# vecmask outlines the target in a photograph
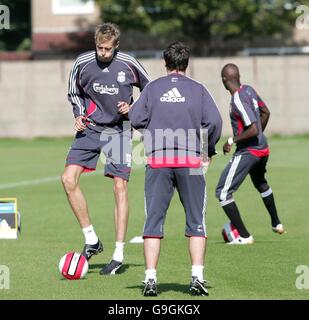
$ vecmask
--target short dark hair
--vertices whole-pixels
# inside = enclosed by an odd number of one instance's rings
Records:
[[[185,71],[187,68],[189,61],[190,52],[190,48],[185,44],[181,42],[177,41],[171,44],[164,50],[163,55],[165,61],[166,67],[169,70],[174,70]]]

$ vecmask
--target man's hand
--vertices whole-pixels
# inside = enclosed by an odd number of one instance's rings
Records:
[[[129,104],[123,101],[119,101],[117,105],[118,109],[119,108],[118,112],[121,114],[125,115],[129,113],[127,112],[129,112],[130,108]]]
[[[84,122],[86,119],[86,117],[84,116],[77,116],[79,117],[75,118],[75,122],[74,127],[76,131],[84,131],[87,127]]]
[[[209,167],[212,161],[212,158],[210,157],[202,157],[202,162],[203,174],[207,173]]]
[[[227,142],[223,145],[223,153],[225,154],[230,152],[231,150],[231,148],[234,143],[234,139],[235,138],[232,137],[228,138]]]
[[[230,152],[231,150],[232,145],[227,142],[223,145],[223,153],[225,154]]]

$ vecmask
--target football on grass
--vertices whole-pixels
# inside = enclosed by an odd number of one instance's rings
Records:
[[[227,222],[229,223],[224,224],[222,231],[222,235],[225,242],[231,242],[236,239],[240,236],[238,231],[233,225],[231,222]]]
[[[79,279],[84,278],[88,271],[88,263],[85,257],[79,253],[75,252],[67,252],[61,259],[59,263],[59,270],[63,277],[64,277],[70,280],[75,280]]]

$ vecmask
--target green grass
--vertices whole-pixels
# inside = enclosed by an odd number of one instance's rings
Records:
[[[113,206],[112,180],[102,177],[102,164],[97,170],[99,174],[83,176],[81,180],[82,187],[87,197],[93,223],[98,234],[104,243],[104,253],[92,258],[89,271],[85,279],[78,281],[63,280],[58,270],[58,261],[68,251],[80,251],[83,245],[83,236],[66,200],[60,180],[56,180],[35,185],[27,185],[5,189],[4,184],[60,176],[63,170],[64,160],[72,139],[52,139],[18,140],[0,140],[0,197],[17,197],[22,217],[22,233],[18,240],[0,240],[0,265],[7,265],[10,270],[10,290],[0,290],[0,299],[143,299],[141,295],[141,282],[144,276],[143,248],[141,244],[129,244],[130,238],[141,234],[144,220],[143,186],[144,172],[142,167],[134,168],[129,186],[130,216],[124,269],[119,275],[108,277],[98,275],[100,268],[110,260],[114,247]],[[269,217],[258,194],[248,178],[235,195],[245,223],[257,242],[251,246],[228,246],[224,244],[221,235],[221,227],[227,220],[214,195],[214,190],[220,174],[230,156],[216,156],[207,175],[208,193],[207,222],[209,238],[206,259],[206,276],[212,286],[209,297],[195,299],[308,299],[308,290],[298,290],[295,286],[297,265],[309,265],[307,256],[309,221],[308,215],[309,207],[308,196],[309,184],[308,173],[309,153],[308,148],[309,136],[291,138],[279,137],[270,139],[271,151],[267,177],[273,190],[281,219],[288,229],[288,233],[280,236],[271,231]],[[191,269],[187,246],[187,240],[184,236],[184,213],[176,194],[170,207],[166,221],[165,232],[158,269],[159,291],[158,299],[192,299],[187,293]]]

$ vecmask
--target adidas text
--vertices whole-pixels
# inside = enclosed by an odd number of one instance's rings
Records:
[[[174,103],[185,102],[185,97],[182,96],[176,87],[174,87],[174,88],[168,91],[167,93],[163,94],[163,95],[160,99],[161,102],[170,102]]]
[[[185,102],[185,97],[175,98],[177,97],[161,97],[160,100],[162,102]]]

